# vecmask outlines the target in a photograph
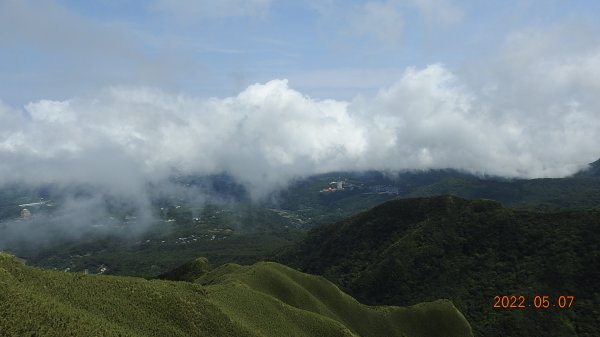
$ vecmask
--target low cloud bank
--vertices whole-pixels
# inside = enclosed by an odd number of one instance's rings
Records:
[[[579,92],[572,95],[555,96],[555,91],[570,91],[570,87],[556,88],[550,83],[544,99],[542,88],[532,87],[530,92],[515,93],[512,88],[489,88],[474,90],[441,65],[435,64],[422,69],[408,69],[397,83],[372,97],[361,97],[352,101],[314,100],[289,87],[286,79],[252,85],[235,97],[204,99],[169,94],[156,89],[114,87],[95,97],[83,97],[62,101],[43,100],[30,103],[21,110],[0,106],[0,179],[5,182],[96,184],[119,195],[139,195],[147,182],[164,180],[176,170],[185,173],[205,175],[227,172],[248,188],[253,197],[261,197],[299,177],[336,170],[390,170],[454,168],[471,172],[509,177],[560,177],[573,173],[598,156],[597,149],[600,139],[599,98]],[[500,100],[505,93],[515,101]],[[569,76],[569,69],[558,69],[565,76]]]
[[[325,172],[349,170],[377,170],[398,171],[416,169],[453,168],[473,173],[509,177],[560,177],[572,174],[597,158],[600,139],[599,97],[600,81],[600,52],[590,52],[576,59],[548,59],[537,67],[523,68],[518,72],[503,72],[495,83],[461,78],[438,63],[419,69],[409,68],[394,85],[371,97],[358,97],[351,101],[313,99],[291,88],[285,79],[250,86],[235,97],[203,99],[172,94],[160,90],[147,88],[113,87],[93,97],[79,97],[62,101],[41,100],[29,103],[22,110],[0,104],[0,184],[20,182],[27,185],[48,184],[93,186],[98,196],[109,196],[131,201],[147,223],[151,221],[149,183],[159,186],[175,174],[211,175],[226,172],[244,186],[253,198],[259,199],[286,185],[294,179]],[[63,233],[85,233],[81,226],[88,228],[106,217],[96,197],[68,202],[47,227]],[[33,235],[41,224],[29,219],[21,224],[19,232],[3,237],[13,240]],[[61,214],[73,214],[75,208],[84,214],[69,219],[88,219],[79,224],[62,219]],[[515,58],[505,58],[505,63],[513,62]]]

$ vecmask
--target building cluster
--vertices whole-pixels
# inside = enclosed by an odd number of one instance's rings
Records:
[[[332,182],[329,184],[330,186],[324,189],[320,190],[321,193],[330,193],[334,192],[343,191],[344,189],[345,181],[340,181],[342,180],[335,182],[337,181]]]
[[[32,215],[31,214],[30,210],[26,208],[23,208],[21,211],[21,217],[22,219],[26,219],[31,218]]]
[[[54,205],[52,201],[47,200],[43,200],[43,198],[38,202],[28,203],[17,205],[21,208],[20,217],[22,219],[28,219],[32,217],[32,209],[35,210],[39,210],[42,206],[49,207],[53,207]]]
[[[367,185],[361,184],[357,185],[349,183],[345,180],[336,181],[330,182],[328,187],[320,190],[321,193],[331,193],[345,191],[362,190],[364,194],[378,194],[399,195],[400,192],[398,186],[388,185]]]

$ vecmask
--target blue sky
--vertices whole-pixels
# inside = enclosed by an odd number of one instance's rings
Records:
[[[600,9],[597,1],[522,0],[516,1],[392,0],[369,1],[313,0],[229,0],[225,1],[161,0],[144,1],[124,0],[73,1],[63,0],[4,0],[0,7],[0,70],[0,99],[17,106],[38,99],[64,99],[113,85],[144,85],[201,96],[225,96],[237,93],[250,84],[278,78],[289,78],[291,86],[314,97],[348,99],[362,93],[371,93],[394,82],[407,67],[421,67],[434,63],[442,63],[450,69],[463,69],[487,57],[491,63],[508,36],[529,29],[548,29],[569,20],[599,21]]]
[[[193,174],[230,173],[259,197],[284,186],[294,179],[323,172],[349,170],[381,170],[392,171],[453,168],[477,174],[526,178],[568,176],[600,157],[600,1],[518,0],[479,1],[435,0],[308,0],[304,1],[264,0],[109,0],[87,1],[63,0],[2,0],[0,4],[0,183],[34,179],[38,182],[97,183],[119,193],[142,193],[146,181],[163,179],[173,169]]]

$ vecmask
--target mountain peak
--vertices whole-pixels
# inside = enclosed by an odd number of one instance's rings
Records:
[[[186,263],[170,271],[160,275],[156,278],[161,279],[175,281],[185,281],[192,282],[205,274],[210,270],[210,267],[208,259],[203,257],[200,257]]]
[[[579,177],[600,177],[600,159],[597,160],[589,164],[588,165],[585,169],[583,169],[575,174],[574,176]]]

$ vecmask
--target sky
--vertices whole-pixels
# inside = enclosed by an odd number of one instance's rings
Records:
[[[258,198],[311,174],[347,170],[381,170],[392,171],[454,168],[478,174],[523,178],[564,177],[600,158],[600,2],[591,0],[498,0],[494,1],[422,0],[218,0],[94,0],[0,0],[0,184],[18,181],[97,184],[117,195],[141,194],[147,181],[161,181],[175,170],[192,174],[230,173]]]

